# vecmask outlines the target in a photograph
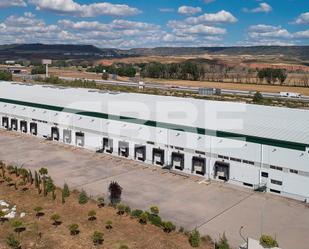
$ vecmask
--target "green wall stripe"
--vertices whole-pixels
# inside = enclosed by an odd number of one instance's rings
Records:
[[[51,105],[41,104],[16,100],[0,98],[0,101],[6,103],[20,105],[30,107],[43,109],[55,111],[60,112],[65,112],[85,116],[97,118],[106,119],[117,121],[121,121],[130,123],[143,125],[153,127],[158,127],[168,129],[193,133],[202,135],[206,135],[229,139],[246,141],[248,142],[266,145],[279,147],[296,150],[305,151],[308,144],[299,143],[287,141],[273,139],[233,133],[229,132],[212,130],[201,128],[167,123],[148,120],[139,119],[125,116],[120,116],[97,112],[92,112],[69,108],[67,108]]]

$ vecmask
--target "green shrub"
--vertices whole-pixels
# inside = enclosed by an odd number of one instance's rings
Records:
[[[70,224],[68,227],[69,230],[71,235],[77,235],[79,232],[79,228],[78,224],[77,224],[73,223],[75,224]]]
[[[92,240],[94,244],[95,245],[99,245],[103,243],[103,233],[99,232],[100,231],[95,231],[92,236]]]
[[[105,206],[105,201],[104,197],[100,197],[97,199],[98,205],[99,209],[100,208]]]
[[[59,214],[55,213],[49,218],[53,221],[53,225],[57,226],[60,225],[61,222],[60,221],[61,218]]]
[[[112,225],[112,221],[110,220],[109,219],[106,223],[106,229],[111,230],[113,228]]]
[[[163,222],[162,225],[164,232],[169,233],[175,230],[176,228],[176,227],[172,222],[168,221],[167,222]]]
[[[89,200],[89,198],[84,190],[82,190],[82,191],[79,195],[79,204],[86,204]]]
[[[96,220],[96,211],[94,210],[90,210],[88,213],[88,220],[92,221]]]
[[[43,208],[39,206],[37,207],[35,207],[34,210],[36,213],[36,217],[39,218],[44,215],[43,210]]]
[[[119,215],[123,215],[125,212],[125,205],[120,203],[119,203],[116,208],[117,208],[118,212],[116,213]]]
[[[125,205],[124,211],[128,216],[131,212],[131,208],[127,205]]]
[[[157,206],[153,206],[150,208],[151,214],[158,215],[159,213],[159,208]]]
[[[122,245],[118,248],[121,249],[128,249],[130,248],[126,245]]]
[[[17,249],[21,248],[21,245],[19,241],[15,238],[13,234],[11,234],[7,236],[6,241],[7,246],[13,249]]]
[[[64,183],[63,190],[63,197],[66,198],[70,196],[70,193],[69,188],[67,184],[68,183]]]
[[[43,167],[41,169],[40,167],[39,174],[42,176],[47,176],[48,174],[48,169]]]
[[[19,234],[20,233],[25,230],[25,226],[23,222],[24,221],[18,220],[13,220],[11,224],[15,232]]]
[[[8,71],[0,70],[0,80],[8,81],[12,81],[12,73],[11,73]]]
[[[140,217],[143,213],[143,211],[138,209],[135,210],[134,209],[131,213],[131,216],[135,218],[140,218]]]
[[[222,237],[221,236],[219,242],[216,243],[215,246],[216,249],[229,249],[231,248],[225,235],[225,232]]]
[[[150,214],[148,218],[150,223],[156,226],[161,227],[162,223],[162,221],[160,217],[160,216],[152,214]]]
[[[195,230],[193,230],[190,234],[189,238],[189,242],[192,247],[199,247],[201,243],[201,237],[199,231]]]
[[[148,215],[149,216],[147,212],[143,212],[140,216],[139,218],[139,222],[142,224],[147,224],[148,219]]]
[[[260,237],[260,244],[265,248],[270,248],[277,247],[279,246],[277,241],[271,236],[269,235],[265,235],[265,234]]]

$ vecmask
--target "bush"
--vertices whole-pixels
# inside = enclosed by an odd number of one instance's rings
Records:
[[[263,95],[259,92],[256,92],[253,97],[253,102],[256,103],[262,103],[264,99]]]
[[[68,183],[64,183],[63,190],[63,197],[66,198],[70,196],[70,193],[69,188],[67,184]]]
[[[69,230],[71,235],[77,235],[79,232],[79,228],[78,224],[70,224],[68,227]]]
[[[228,243],[228,241],[224,233],[222,237],[221,236],[219,242],[216,243],[215,246],[216,249],[230,249],[230,247]]]
[[[35,207],[34,210],[36,213],[36,217],[39,218],[42,216],[44,216],[43,209],[42,207],[38,206],[39,207]]]
[[[260,238],[260,244],[265,248],[271,248],[280,246],[278,244],[278,243],[272,236],[268,235],[262,235]]]
[[[113,228],[112,225],[112,221],[110,220],[109,219],[106,223],[106,229],[111,230]]]
[[[53,225],[57,226],[60,225],[61,222],[60,221],[61,218],[59,214],[55,213],[49,218],[53,221]]]
[[[158,215],[159,213],[159,208],[157,206],[153,206],[150,208],[151,214]]]
[[[150,223],[156,226],[161,227],[162,223],[162,221],[160,217],[158,215],[150,214],[148,218]]]
[[[117,207],[118,212],[116,213],[119,215],[123,215],[125,212],[125,208],[127,207],[123,204],[118,204]]]
[[[31,73],[32,75],[41,74],[46,74],[46,70],[45,66],[41,65],[42,66],[37,66],[33,68],[32,67]]]
[[[17,249],[21,248],[20,242],[15,238],[13,234],[11,234],[6,238],[6,242],[7,246],[13,249]]]
[[[147,212],[143,212],[140,216],[139,218],[139,222],[142,224],[147,224],[148,218],[148,213]]]
[[[118,248],[121,249],[128,249],[130,248],[126,245],[122,245]]]
[[[100,197],[97,199],[98,205],[99,209],[100,208],[105,206],[105,202],[104,197]]]
[[[86,204],[89,200],[89,198],[84,190],[82,190],[82,191],[79,195],[79,204]]]
[[[48,174],[48,169],[43,167],[41,169],[40,167],[39,174],[44,177],[45,175],[45,178]]]
[[[18,220],[13,220],[11,224],[14,229],[15,232],[19,234],[20,233],[25,230],[25,226],[23,222],[24,221]]]
[[[92,221],[96,220],[96,211],[94,210],[90,210],[88,213],[88,220]]]
[[[94,244],[95,245],[99,245],[103,243],[103,233],[99,232],[100,231],[95,231],[92,236],[92,240]]]
[[[140,217],[143,213],[143,211],[141,210],[135,209],[137,210],[133,210],[131,213],[131,216],[134,218],[140,218]]]
[[[175,230],[176,228],[176,227],[172,222],[168,221],[169,222],[163,222],[162,225],[164,232],[169,233]]]
[[[189,238],[189,242],[192,247],[199,247],[201,243],[201,237],[199,231],[195,230],[191,232]]]

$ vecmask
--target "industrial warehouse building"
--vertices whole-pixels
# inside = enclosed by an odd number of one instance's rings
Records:
[[[262,190],[304,201],[309,200],[309,111],[294,109],[253,105],[239,103],[223,102],[130,93],[123,93],[42,85],[31,85],[18,83],[0,82],[0,110],[1,128],[23,133],[67,144],[86,148],[101,153],[107,153],[170,169],[181,173],[198,175],[210,179],[227,182],[258,190]]]

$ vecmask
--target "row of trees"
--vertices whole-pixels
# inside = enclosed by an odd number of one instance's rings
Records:
[[[122,63],[118,64],[114,64],[110,66],[98,65],[94,67],[88,68],[87,71],[88,72],[102,73],[115,74],[121,76],[131,77],[135,77],[137,71],[135,67],[134,66],[130,64],[125,64]]]
[[[258,78],[262,81],[267,80],[265,81],[269,84],[274,84],[279,81],[281,85],[284,83],[288,76],[286,70],[281,69],[265,68],[258,71]]]

